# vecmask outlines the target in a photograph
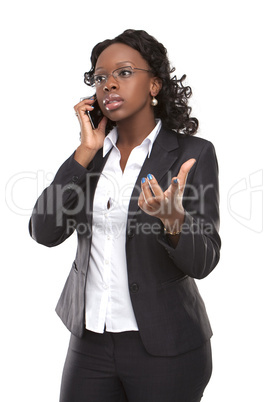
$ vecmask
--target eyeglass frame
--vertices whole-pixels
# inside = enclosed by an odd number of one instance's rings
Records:
[[[95,86],[100,87],[108,82],[108,77],[112,75],[117,82],[118,79],[118,74],[116,77],[114,74],[116,71],[121,70],[125,68],[127,69],[128,68],[132,70],[138,70],[152,73],[152,70],[149,70],[140,68],[136,68],[128,65],[129,66],[123,66],[118,68],[114,70],[109,74],[94,74],[91,78],[92,82],[91,86]],[[96,83],[95,78],[97,76],[105,77],[105,81],[101,83],[100,84]],[[129,77],[124,77],[126,78],[130,78],[132,75]],[[133,73],[134,75],[134,72]]]

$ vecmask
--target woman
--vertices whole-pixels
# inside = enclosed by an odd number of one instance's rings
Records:
[[[50,247],[61,243],[76,230],[78,237],[77,255],[57,306],[56,311],[72,334],[63,373],[60,402],[104,401],[155,402],[199,402],[211,375],[212,366],[210,340],[212,333],[205,307],[194,280],[207,276],[218,263],[220,250],[218,196],[218,169],[214,148],[210,142],[192,136],[197,131],[198,121],[191,117],[187,102],[192,90],[174,77],[170,77],[171,70],[164,46],[144,31],[128,30],[112,40],[107,40],[96,45],[91,56],[92,68],[85,76],[85,83],[96,88],[96,96],[81,101],[74,108],[81,127],[81,144],[60,168],[51,184],[38,199],[30,223],[30,232],[35,241]],[[91,124],[89,112],[96,125],[94,130]]]

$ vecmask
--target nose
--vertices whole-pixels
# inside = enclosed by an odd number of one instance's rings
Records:
[[[106,92],[110,92],[112,90],[118,89],[119,86],[117,81],[116,80],[111,73],[108,77],[108,78],[104,86],[103,90]]]

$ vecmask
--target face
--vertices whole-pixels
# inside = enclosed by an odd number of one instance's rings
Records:
[[[151,103],[152,96],[156,96],[161,88],[161,82],[149,72],[141,70],[136,70],[135,68],[147,70],[151,70],[149,66],[138,51],[124,44],[117,43],[109,46],[101,53],[97,61],[95,69],[95,75],[109,75],[108,80],[103,84],[96,87],[96,94],[98,102],[103,114],[113,121],[118,121],[133,117],[142,118],[153,114]],[[132,76],[115,79],[111,73],[119,68],[129,66],[134,68]],[[126,74],[123,72],[121,77]]]

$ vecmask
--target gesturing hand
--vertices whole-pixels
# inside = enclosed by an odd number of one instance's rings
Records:
[[[177,176],[172,178],[171,183],[167,190],[163,192],[155,178],[150,174],[148,174],[147,178],[143,178],[141,186],[142,190],[139,197],[138,204],[141,209],[146,213],[150,215],[155,216],[161,220],[168,231],[173,232],[179,231],[184,219],[184,209],[182,203],[183,194],[188,174],[190,170],[196,161],[195,159],[188,159],[181,167]]]

